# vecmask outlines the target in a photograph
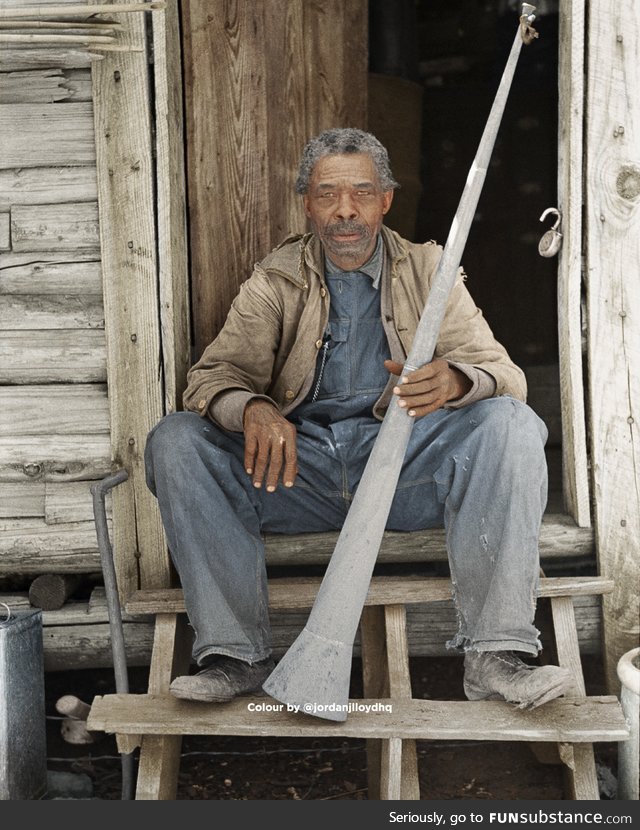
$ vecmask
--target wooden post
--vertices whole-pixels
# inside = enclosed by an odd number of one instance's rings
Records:
[[[158,254],[163,361],[165,378],[165,410],[171,412],[181,408],[181,400],[191,359],[186,216],[186,188],[184,164],[184,136],[180,38],[178,0],[168,0],[165,10],[151,16],[154,50],[155,129],[158,215]]]
[[[596,544],[600,572],[616,581],[614,591],[604,598],[604,648],[610,690],[620,689],[615,667],[622,654],[638,645],[638,586],[640,582],[640,437],[638,429],[640,394],[640,281],[637,276],[640,253],[640,7],[635,0],[593,0],[589,5],[586,130],[586,180],[587,266],[589,397]]]
[[[145,484],[143,456],[147,433],[163,415],[164,388],[161,367],[160,316],[158,305],[158,277],[152,156],[148,56],[145,52],[108,52],[92,69],[93,101],[95,125],[100,229],[104,291],[113,465],[127,469],[130,480],[113,491],[114,546],[119,588],[124,597],[140,584],[159,587],[170,583],[169,565],[157,503]],[[145,44],[145,14],[123,16],[119,40],[122,45]]]
[[[562,451],[563,489],[565,508],[581,528],[591,526],[590,513],[583,375],[581,315],[582,261],[582,168],[584,99],[584,36],[585,16],[583,0],[562,0],[559,11],[559,90],[558,113],[559,124],[558,147],[558,207],[562,216],[563,241],[559,259],[558,282],[558,334],[562,423]]]

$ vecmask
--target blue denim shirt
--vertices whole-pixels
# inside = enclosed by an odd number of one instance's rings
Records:
[[[382,242],[379,237],[377,247],[369,261],[357,271],[343,271],[327,259],[325,266],[325,280],[330,296],[330,313],[323,346],[319,352],[314,380],[306,399],[289,417],[299,425],[309,420],[324,427],[352,418],[362,418],[373,420],[372,408],[390,378],[382,362],[390,357],[390,349],[382,323],[379,285],[383,262]]]

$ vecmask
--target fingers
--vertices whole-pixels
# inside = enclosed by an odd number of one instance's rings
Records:
[[[288,421],[270,404],[258,403],[245,409],[244,428],[245,440],[244,463],[246,472],[251,476],[254,487],[259,488],[264,484],[267,492],[275,492],[281,473],[284,485],[288,487],[293,486],[297,472],[296,430],[294,426]]]
[[[408,415],[412,417],[420,417],[435,411],[445,405],[451,397],[452,386],[451,381],[451,371],[447,362],[442,360],[436,360],[402,376],[398,385],[394,387],[393,392],[398,398],[398,405],[407,410]]]

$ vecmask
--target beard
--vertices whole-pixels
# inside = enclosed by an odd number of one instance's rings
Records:
[[[372,241],[372,236],[370,228],[363,224],[353,221],[328,224],[323,230],[321,237],[328,251],[339,257],[356,260],[361,258],[367,253]],[[346,235],[355,235],[359,237],[352,240],[344,240],[336,239],[337,236]]]

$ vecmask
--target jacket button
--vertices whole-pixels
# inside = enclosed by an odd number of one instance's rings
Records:
[[[294,398],[295,394],[292,390],[286,390],[285,394],[285,398],[288,400],[292,400]]]
[[[319,349],[322,347],[323,341],[320,339],[318,339],[315,343],[316,348]]]
[[[200,399],[198,402],[198,408],[201,409],[205,409],[206,407],[206,400],[204,399]]]
[[[322,288],[321,288],[320,292],[320,296],[324,298],[326,295],[326,289]]]

